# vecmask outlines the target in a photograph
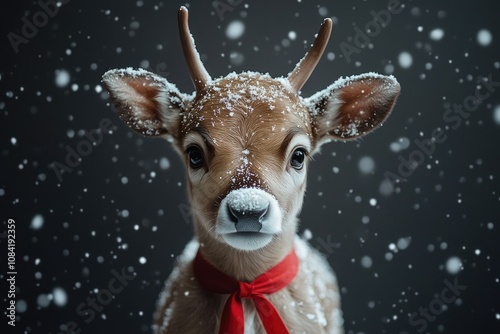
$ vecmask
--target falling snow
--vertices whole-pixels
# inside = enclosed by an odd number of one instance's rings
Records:
[[[413,59],[412,55],[408,52],[404,51],[405,52],[401,52],[398,57],[398,62],[401,68],[407,69],[411,67],[413,63]]]
[[[356,26],[362,31],[375,14],[388,8],[369,2],[331,4],[327,1],[311,2],[297,0],[285,10],[270,10],[269,3],[225,1],[226,11],[220,16],[211,3],[190,3],[191,33],[198,43],[201,58],[216,83],[222,82],[221,75],[233,80],[244,70],[262,70],[264,77],[281,77],[277,86],[289,88],[286,75],[314,41],[315,30],[327,16],[334,20],[333,35],[317,68],[302,90],[302,101],[309,106],[322,103],[325,93],[309,98],[327,87],[341,88],[353,77],[337,77],[371,72],[392,75],[401,82],[401,94],[392,115],[375,134],[355,140],[337,140],[321,147],[321,153],[314,154],[308,166],[307,191],[299,218],[299,234],[322,254],[338,274],[347,333],[417,332],[408,315],[434,306],[447,282],[467,285],[467,292],[442,307],[447,311],[426,323],[428,333],[500,332],[500,314],[495,301],[499,299],[498,249],[499,159],[500,99],[496,85],[492,92],[477,79],[481,77],[500,82],[496,10],[486,10],[488,3],[405,3],[401,11],[361,48],[355,46]],[[185,150],[174,135],[167,138],[173,144],[134,135],[106,105],[112,103],[100,75],[110,69],[124,66],[141,67],[163,78],[153,84],[166,84],[166,91],[191,104],[195,97],[182,57],[175,18],[178,8],[173,2],[149,3],[139,0],[130,9],[90,2],[61,6],[60,11],[14,52],[8,43],[3,51],[5,70],[0,73],[0,110],[4,127],[0,158],[4,177],[0,184],[0,206],[4,213],[4,233],[9,218],[16,220],[16,270],[16,325],[20,332],[65,332],[73,320],[83,332],[115,331],[141,333],[149,332],[155,302],[164,280],[177,261],[183,262],[182,247],[192,236],[198,208],[191,208],[187,194],[204,188],[202,184],[193,185],[176,152]],[[232,158],[243,174],[251,166],[267,177],[267,186],[284,182],[272,173],[282,169],[288,181],[295,175],[278,163],[270,167],[253,159],[265,145],[240,146]],[[138,278],[109,300],[88,325],[77,309],[88,300],[102,301],[113,279],[122,272],[136,273]],[[239,117],[244,88],[244,83],[220,101],[232,121]],[[269,129],[270,137],[286,130],[273,121],[291,111],[269,108],[274,118],[254,126]],[[8,30],[22,35],[24,21],[15,12],[4,21]],[[491,94],[464,116],[455,108],[468,105],[477,94]],[[41,7],[35,3],[23,3],[18,12],[32,20]],[[235,199],[233,204],[246,210],[260,206],[258,201]],[[215,193],[230,186],[206,174],[202,181],[217,184]],[[68,167],[59,181],[51,166],[55,161]],[[357,47],[349,63],[340,43]],[[212,137],[216,160],[225,142]],[[322,321],[317,310],[305,310],[304,318]],[[255,88],[251,93],[267,104],[264,88]],[[109,118],[111,131],[92,131]],[[300,126],[317,113],[303,110]],[[187,299],[197,295],[193,289],[177,291]],[[121,74],[140,75],[144,70],[128,68]],[[198,119],[181,111],[181,123]],[[303,260],[306,252],[300,244],[297,250]],[[359,134],[355,125],[344,134]],[[263,75],[257,72],[245,72],[250,77]],[[82,28],[72,32],[69,23]],[[277,159],[273,152],[265,161]],[[188,250],[194,257],[197,247]]]
[[[168,158],[164,157],[162,157],[159,164],[161,169],[164,170],[168,170],[170,167],[170,162]]]
[[[361,265],[362,267],[367,269],[372,267],[373,263],[373,261],[371,257],[369,256],[363,256],[361,259]]]
[[[430,32],[429,36],[432,40],[437,41],[441,40],[444,36],[445,34],[443,29],[437,28]]]
[[[485,47],[490,45],[492,41],[493,37],[490,31],[486,29],[481,29],[477,34],[477,41],[479,44],[480,45]]]
[[[446,269],[448,273],[454,275],[458,274],[462,267],[462,262],[460,258],[458,257],[450,257],[446,262]]]
[[[402,238],[398,239],[397,244],[398,249],[403,250],[407,249],[409,246],[411,242],[411,237],[404,237],[406,238]]]
[[[375,161],[369,156],[364,156],[359,160],[358,167],[362,174],[369,174],[374,171],[375,167]]]
[[[408,148],[410,146],[410,142],[408,138],[406,137],[401,137],[396,141],[391,143],[390,146],[390,150],[396,153],[397,153]]]
[[[493,116],[494,122],[498,125],[500,125],[500,105],[497,105],[494,110],[493,112]]]
[[[63,288],[59,287],[55,287],[52,293],[54,304],[60,307],[64,307],[67,303],[68,301],[68,297],[66,292]]]
[[[51,301],[51,296],[50,296],[46,294],[40,294],[37,299],[37,303],[41,308],[45,308],[48,307]]]
[[[229,23],[226,29],[226,34],[227,38],[234,40],[241,38],[245,31],[245,26],[243,22],[239,20],[236,20]]]
[[[55,73],[55,82],[56,86],[62,88],[66,87],[69,83],[71,79],[71,77],[68,71],[66,70],[60,69],[62,70],[56,70]]]
[[[42,228],[44,224],[44,218],[41,214],[37,214],[32,218],[30,227],[35,230],[38,230]]]

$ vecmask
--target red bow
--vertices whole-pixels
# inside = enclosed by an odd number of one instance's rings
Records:
[[[258,277],[252,283],[239,282],[220,271],[204,259],[199,250],[194,261],[194,274],[201,287],[210,292],[221,294],[231,294],[226,303],[222,314],[221,323],[219,329],[219,334],[244,334],[244,316],[241,298],[251,298],[253,301],[259,316],[267,333],[278,334],[287,334],[289,333],[282,319],[273,305],[264,295],[271,294],[280,290],[285,287],[295,278],[298,271],[299,261],[293,249],[281,262]]]

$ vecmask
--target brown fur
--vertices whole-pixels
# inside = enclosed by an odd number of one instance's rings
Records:
[[[226,274],[238,280],[251,281],[280,261],[291,250],[296,230],[296,216],[286,216],[301,207],[305,183],[293,191],[297,196],[290,196],[290,188],[285,185],[286,180],[281,177],[287,171],[289,159],[285,154],[286,146],[297,132],[305,133],[313,142],[310,115],[296,95],[288,92],[279,82],[268,78],[243,76],[236,80],[221,80],[194,99],[190,114],[184,116],[181,126],[183,137],[178,138],[181,149],[186,135],[192,131],[205,133],[213,144],[213,155],[207,163],[206,177],[197,185],[188,179],[189,196],[194,209],[196,236],[200,243],[203,256]],[[290,225],[284,234],[275,237],[271,244],[257,251],[243,252],[235,249],[215,238],[211,232],[215,224],[219,202],[230,190],[242,187],[260,187],[275,196],[285,212],[284,217]],[[172,282],[170,298],[159,303],[157,325],[161,327],[166,309],[175,304],[174,313],[164,333],[213,333],[218,325],[217,320],[227,296],[212,295],[201,290],[193,276],[191,265],[182,268],[179,278]],[[329,332],[303,317],[307,314],[314,314],[313,305],[304,288],[313,277],[302,269],[307,264],[301,263],[301,271],[290,286],[268,297],[276,306],[282,308],[280,313],[292,332],[323,333]],[[244,89],[257,85],[269,95],[272,90],[278,92],[275,102],[264,101]],[[221,100],[227,97],[230,91],[241,91],[241,97],[235,101],[230,110],[221,107]],[[241,151],[249,149],[251,165],[242,173],[238,173]],[[327,312],[339,306],[337,301],[325,299],[324,308]],[[294,302],[302,305],[293,312],[283,312],[283,306]],[[329,289],[337,291],[337,286],[329,281]],[[189,315],[194,321],[186,321],[184,315]],[[189,297],[185,298],[183,291],[189,291]],[[317,296],[325,291],[316,291]],[[258,334],[264,330],[260,327]]]
[[[207,175],[200,184],[193,184],[188,178],[188,184],[190,199],[195,214],[207,230],[215,224],[219,201],[231,190],[243,187],[258,187],[264,189],[276,197],[284,210],[289,213],[295,203],[291,200],[283,179],[279,177],[287,168],[288,160],[281,148],[291,130],[299,129],[311,137],[309,114],[293,94],[283,94],[275,103],[274,110],[270,110],[270,105],[262,101],[251,100],[256,96],[241,99],[230,111],[221,107],[220,100],[226,97],[229,90],[234,90],[241,85],[255,86],[257,81],[266,91],[270,87],[277,89],[278,83],[260,78],[252,78],[248,80],[232,81],[222,80],[214,87],[203,93],[203,97],[194,101],[192,110],[200,109],[197,113],[190,112],[181,125],[183,137],[178,139],[182,151],[185,135],[193,129],[203,129],[215,143],[213,147],[214,155],[207,163]],[[243,171],[239,172],[241,152],[246,149],[250,151],[249,160],[251,165]],[[285,108],[291,104],[298,106],[287,112]],[[223,266],[232,266],[225,260]],[[200,228],[197,223],[197,233],[201,233]],[[246,112],[245,108],[251,108],[252,112]],[[204,225],[206,220],[210,221],[209,226]],[[204,243],[211,240],[199,239]],[[257,268],[257,272],[262,272],[262,268]],[[237,257],[231,261],[239,262]],[[213,253],[220,253],[216,248]],[[235,273],[239,278],[242,273]],[[231,263],[230,255],[227,259]],[[220,247],[226,247],[224,243]],[[277,255],[282,256],[284,252]]]
[[[363,135],[379,126],[391,111],[399,92],[399,86],[393,78],[365,76],[351,78],[342,85],[330,87],[309,99],[309,106],[283,79],[279,80],[255,73],[232,74],[224,78],[208,82],[193,99],[180,93],[163,79],[148,73],[118,70],[108,72],[103,80],[121,117],[135,130],[144,135],[168,135],[186,163],[189,200],[192,208],[197,245],[206,260],[229,276],[241,281],[251,281],[278,263],[295,247],[301,249],[299,256],[300,267],[297,276],[289,286],[269,296],[291,333],[343,333],[337,282],[326,261],[306,243],[296,239],[297,217],[301,209],[305,190],[308,158],[301,170],[295,170],[289,165],[294,148],[290,144],[294,142],[305,150],[307,155],[312,155],[321,143],[330,138],[352,139]],[[174,270],[159,300],[155,320],[155,333],[215,333],[226,297],[202,291],[193,275],[192,260],[183,254],[183,259]],[[273,196],[278,203],[281,214],[281,232],[274,235],[270,243],[255,251],[243,251],[229,246],[215,230],[221,201],[232,191],[241,188],[258,188]],[[196,169],[190,168],[188,151],[194,144],[203,152],[204,165]],[[254,320],[252,328],[257,334],[264,331],[251,303],[246,303],[250,307],[244,318]]]

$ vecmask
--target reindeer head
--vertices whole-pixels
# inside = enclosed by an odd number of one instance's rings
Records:
[[[325,20],[311,49],[286,78],[272,78],[268,75],[250,72],[235,74],[212,80],[202,64],[189,31],[187,8],[181,7],[179,14],[179,26],[183,50],[196,91],[190,95],[180,93],[176,87],[163,78],[143,70],[124,69],[108,71],[103,77],[104,84],[121,119],[134,130],[145,136],[162,137],[169,139],[183,159],[187,169],[188,189],[198,236],[201,242],[228,245],[238,250],[252,251],[276,244],[296,232],[296,218],[302,205],[309,159],[323,143],[332,139],[347,140],[358,138],[379,127],[392,110],[400,90],[398,82],[393,78],[372,73],[340,79],[322,91],[304,99],[299,92],[321,57],[330,35],[332,24],[330,19]]]

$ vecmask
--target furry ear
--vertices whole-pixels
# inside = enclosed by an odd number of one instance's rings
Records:
[[[179,92],[175,85],[169,83],[166,79],[155,74],[141,69],[126,68],[128,69],[122,69],[110,70],[103,75],[103,83],[111,98],[113,104],[120,118],[131,128],[137,132],[145,136],[154,136],[169,135],[177,138],[179,131],[180,115],[189,99],[188,96]]]
[[[304,100],[310,109],[313,119],[313,123],[316,139],[319,144],[332,139],[348,140],[360,137],[379,127],[392,111],[400,91],[400,85],[393,76],[385,76],[374,73],[368,73],[346,78],[341,78],[325,89]]]

